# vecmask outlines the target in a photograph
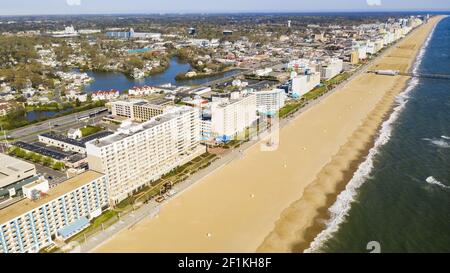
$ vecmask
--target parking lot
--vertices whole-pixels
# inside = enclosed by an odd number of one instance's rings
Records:
[[[58,171],[48,167],[42,165],[36,164],[35,163],[37,173],[39,173],[45,177],[49,182],[49,184],[50,186],[55,185],[62,182],[67,179],[67,177],[65,173],[61,171]]]

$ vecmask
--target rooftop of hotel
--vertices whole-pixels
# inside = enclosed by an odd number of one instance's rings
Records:
[[[48,138],[66,143],[80,147],[85,148],[85,143],[97,138],[100,138],[113,134],[111,131],[101,131],[83,138],[79,140],[75,139],[72,139],[63,135],[58,134],[50,132],[41,134],[41,136]]]
[[[91,141],[86,144],[93,145],[99,147],[107,146],[114,143],[122,140],[130,136],[135,134],[149,129],[164,123],[171,120],[176,117],[192,110],[194,108],[186,106],[180,107],[174,107],[164,114],[154,117],[148,121],[141,123],[134,123],[132,122],[123,124],[119,129],[119,131],[111,135],[92,141]],[[129,133],[125,132],[129,129]]]
[[[29,199],[24,199],[12,205],[0,210],[0,224],[3,224],[13,219],[54,200],[65,194],[70,192],[90,182],[103,176],[103,174],[91,170],[83,173],[79,175],[69,179],[59,184],[55,187],[51,189],[46,193],[44,197],[34,201]]]
[[[237,98],[230,98],[228,101],[219,103],[218,106],[221,107],[225,107],[231,105],[235,103],[237,103],[251,96],[253,96],[256,94],[254,93],[247,93],[249,94],[244,94],[240,96]]]

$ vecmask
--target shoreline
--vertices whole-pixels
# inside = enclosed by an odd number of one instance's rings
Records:
[[[384,125],[390,126],[390,119],[396,120],[398,116],[392,116],[402,111],[402,105],[398,101],[399,97],[414,89],[417,84],[414,79],[409,77],[403,84],[401,88],[391,90],[387,92],[377,106],[368,117],[354,133],[350,139],[319,174],[317,179],[310,185],[314,187],[314,183],[320,183],[322,174],[323,176],[339,157],[344,157],[345,150],[354,145],[350,143],[356,139],[360,141],[363,148],[359,149],[353,160],[350,160],[347,168],[340,170],[342,174],[342,179],[335,181],[335,192],[327,194],[326,198],[325,205],[315,208],[316,213],[308,226],[296,231],[303,234],[301,238],[291,238],[284,244],[290,244],[290,252],[317,252],[324,242],[337,232],[341,223],[345,221],[345,217],[354,200],[348,198],[352,198],[356,193],[353,188],[348,188],[351,182],[359,178],[356,176],[366,162],[373,159],[370,157],[377,154],[377,148],[383,146],[384,142],[377,146],[381,136]],[[258,252],[274,251],[277,247],[273,246],[276,234],[285,223],[283,218],[291,218],[299,211],[291,211],[296,207],[301,206],[307,196],[303,196],[285,210],[278,220],[274,229],[265,239],[263,243],[258,247]],[[436,26],[444,17],[438,17],[419,48],[415,51],[414,56],[409,63],[406,71],[409,72],[415,69],[416,66],[420,65],[421,60],[419,56],[422,50],[426,50],[427,42],[432,36]],[[366,136],[366,139],[361,139],[362,131],[368,129],[367,126],[373,126],[378,123],[375,132],[371,135]],[[345,202],[350,202],[345,204],[347,210],[343,211],[342,204],[337,203],[340,201]],[[333,211],[333,206],[339,207],[341,215]],[[341,217],[339,222],[332,216]],[[341,194],[343,195],[342,200],[338,200]],[[373,166],[368,170],[370,175]],[[354,188],[359,188],[362,183]],[[397,107],[401,107],[397,113]],[[351,191],[350,196],[347,191]],[[309,191],[308,187],[305,191]]]
[[[122,231],[104,244],[98,247],[96,251],[107,252],[254,252],[274,227],[281,214],[305,193],[316,177],[349,139],[357,132],[361,122],[368,117],[373,120],[370,109],[375,109],[387,92],[396,97],[396,92],[389,92],[389,89],[399,90],[399,83],[405,83],[408,77],[395,77],[381,78],[375,75],[359,74],[349,82],[310,108],[304,110],[302,114],[286,121],[281,134],[279,150],[272,152],[261,152],[255,144],[246,151],[242,159],[237,159],[223,166],[198,182],[182,195],[177,196],[169,203],[165,204],[157,218],[143,220],[130,230]],[[323,195],[335,191],[335,187],[328,186],[317,192]],[[326,176],[337,176],[341,179],[341,174],[330,171]],[[286,225],[283,229],[295,233],[296,229]],[[380,86],[380,79],[385,83],[382,87],[385,91],[376,92]],[[374,128],[363,128],[363,135],[369,129],[377,131],[378,123]],[[367,92],[358,92],[363,87],[372,88]],[[278,247],[276,251],[289,251],[289,248]],[[338,115],[344,124],[336,124]],[[353,157],[355,149],[347,149]],[[348,159],[343,167],[348,168]],[[261,166],[270,166],[270,168],[261,168]],[[362,150],[364,146],[356,149]]]

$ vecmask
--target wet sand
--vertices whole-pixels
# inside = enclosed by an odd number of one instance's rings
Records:
[[[391,109],[396,95],[404,89],[409,77],[401,76],[382,76],[364,73],[355,78],[343,87],[286,124],[281,131],[279,148],[271,152],[261,151],[260,145],[255,145],[245,151],[243,158],[235,160],[212,173],[163,206],[157,218],[144,220],[132,228],[121,232],[96,250],[100,252],[252,252],[256,251],[287,252],[303,250],[321,229],[321,224],[326,216],[326,209],[346,183],[349,175],[370,146],[380,125]],[[399,69],[405,72],[411,65],[417,52],[438,19],[434,18],[426,25],[421,27],[402,41],[385,56],[375,61],[371,69]]]

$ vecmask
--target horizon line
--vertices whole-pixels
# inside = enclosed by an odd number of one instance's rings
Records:
[[[115,12],[97,13],[93,12],[75,13],[59,13],[37,14],[30,13],[28,14],[0,14],[0,17],[15,17],[38,16],[80,16],[95,15],[112,16],[125,15],[129,16],[134,15],[212,15],[235,14],[319,14],[342,13],[412,13],[444,13],[442,14],[450,13],[450,8],[449,10],[441,9],[443,10],[438,9],[434,10],[324,10],[320,11],[316,10],[300,11],[188,11],[184,12],[182,11],[174,12],[176,11],[166,12],[163,11],[159,12]]]

